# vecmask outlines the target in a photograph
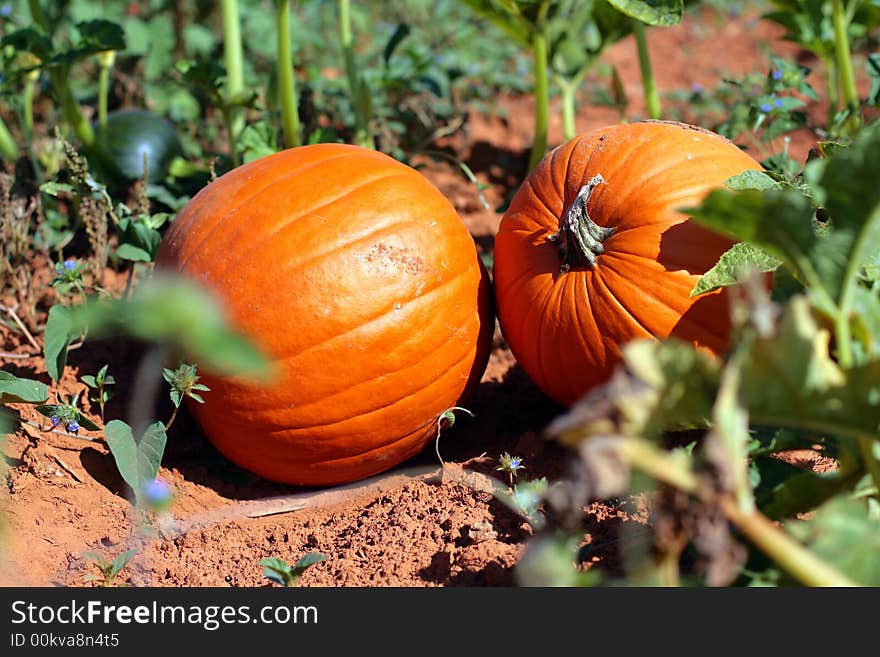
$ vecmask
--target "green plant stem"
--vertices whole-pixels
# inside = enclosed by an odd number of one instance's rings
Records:
[[[350,0],[339,0],[338,5],[339,17],[338,15],[340,37],[350,94],[355,117],[355,143],[366,148],[373,148],[373,142],[369,130],[370,111],[369,106],[369,97],[363,86],[363,82],[359,73],[355,56],[351,22]]]
[[[534,139],[527,171],[532,172],[546,153],[548,138],[549,95],[548,72],[548,43],[544,25],[543,16],[537,22],[532,44],[533,48],[534,74],[535,78],[534,85],[535,106],[534,127]],[[546,13],[547,2],[541,8],[543,13]]]
[[[855,131],[858,127],[860,120],[858,113],[859,101],[851,55],[847,29],[848,25],[843,0],[832,0],[832,20],[834,32],[837,73],[842,93],[842,99],[846,107],[851,110],[852,114],[847,120],[845,125],[849,131]]]
[[[721,507],[726,517],[753,543],[790,574],[805,585],[816,587],[853,587],[857,584],[806,549],[766,517],[756,511],[749,513],[743,512],[732,499],[722,498]]]
[[[62,113],[66,122],[70,125],[81,142],[86,146],[91,146],[94,142],[94,133],[89,122],[85,120],[80,107],[73,95],[68,83],[69,70],[67,66],[57,66],[48,68],[50,80],[61,107]],[[38,0],[29,0],[29,8],[33,22],[37,24],[46,34],[51,36],[50,27]]]
[[[221,110],[224,124],[230,137],[230,157],[233,168],[238,167],[241,163],[241,158],[237,146],[236,141],[232,136],[235,132],[235,114],[232,108],[228,107],[223,107]]]
[[[107,93],[109,85],[109,68],[101,66],[99,75],[98,122],[99,128],[104,129],[107,123],[107,114],[108,104]]]
[[[240,19],[238,5],[238,0],[222,0],[222,8],[224,39],[224,61],[226,70],[225,103],[229,103],[243,92],[244,88],[243,63],[243,51],[240,28]],[[242,114],[239,107],[227,107],[225,114],[228,113],[227,129],[229,130],[230,150],[234,166],[239,162],[237,142],[244,125]]]
[[[557,76],[556,81],[560,89],[562,105],[563,131],[563,135],[565,140],[573,139],[576,135],[575,117],[576,111],[575,97],[576,85],[573,81]]]
[[[68,76],[67,66],[62,69],[56,68],[50,69],[49,73],[50,79],[61,104],[62,112],[66,122],[70,125],[81,142],[86,146],[90,146],[95,142],[94,132],[91,125],[85,118],[67,82]]]
[[[645,31],[645,24],[633,18],[633,31],[636,41],[644,95],[649,118],[657,120],[661,118],[661,104],[653,72]]]
[[[825,59],[827,74],[826,93],[827,93],[829,109],[828,110],[827,125],[831,125],[832,120],[839,110],[839,90],[838,92],[839,83],[837,73],[836,60],[833,55]]]
[[[6,159],[10,161],[14,161],[18,159],[19,153],[18,148],[13,137],[7,127],[5,122],[0,117],[0,154]]]
[[[758,511],[744,512],[731,496],[722,496],[717,500],[725,516],[757,547],[774,560],[777,564],[806,586],[856,586],[854,582],[816,556]],[[679,459],[641,439],[623,439],[621,447],[622,454],[631,465],[660,481],[696,496],[702,496],[698,480],[687,462]]]
[[[25,79],[22,99],[23,125],[25,136],[30,143],[34,133],[34,125],[33,102],[35,86],[40,72],[37,71],[26,74]]]
[[[301,145],[299,116],[292,58],[290,31],[290,0],[279,0],[277,5],[278,47],[277,55],[278,77],[278,90],[281,107],[282,127],[284,143],[286,147],[296,147]]]
[[[99,63],[99,80],[98,103],[98,124],[100,129],[105,129],[107,122],[108,99],[110,82],[110,73],[115,62],[115,51],[105,51],[97,55],[97,59]]]

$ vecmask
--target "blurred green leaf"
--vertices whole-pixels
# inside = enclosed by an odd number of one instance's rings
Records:
[[[759,190],[774,189],[781,189],[781,185],[775,180],[765,171],[756,170],[750,169],[727,179],[724,184],[730,189],[736,191],[741,191],[749,189]]]
[[[390,60],[395,50],[406,37],[410,34],[411,30],[410,26],[406,23],[399,23],[386,44],[383,53],[383,59],[386,66],[388,66]]]
[[[624,14],[651,26],[667,26],[676,25],[681,22],[683,11],[683,0],[607,0],[610,4]]]
[[[830,332],[819,327],[811,312],[808,299],[801,295],[793,298],[782,317],[774,336],[754,339],[743,374],[743,390],[753,421],[761,425],[794,427],[853,438],[875,436],[880,425],[880,361],[874,361],[843,371],[831,357],[829,351]]]
[[[880,106],[880,53],[873,53],[868,55],[866,65],[871,81],[871,88],[867,100],[868,104],[875,106]]]
[[[810,519],[803,521],[793,521],[786,524],[786,529],[803,542],[817,555],[863,586],[880,586],[880,524],[869,517],[865,503],[842,495],[822,505]]]
[[[69,307],[56,304],[50,308],[44,332],[44,355],[47,372],[55,383],[60,380],[67,361],[68,347],[73,337],[81,333],[75,329],[72,311]]]
[[[10,373],[4,370],[0,370],[0,404],[13,403],[42,404],[48,399],[48,389],[46,385],[40,382],[17,377]]]
[[[81,328],[88,327],[89,335],[122,333],[138,339],[170,345],[178,349],[185,357],[197,362],[206,369],[217,373],[264,377],[269,373],[269,362],[250,341],[230,328],[220,305],[210,293],[186,278],[165,274],[157,274],[142,283],[128,300],[108,301],[92,301],[74,309],[75,325]]]
[[[260,121],[246,126],[241,135],[238,142],[243,154],[243,159],[245,163],[276,153],[278,149],[276,131],[276,127],[267,121]]]
[[[818,199],[830,216],[835,248],[844,254],[843,272],[836,284],[828,288],[835,300],[844,295],[849,287],[854,285],[862,267],[868,262],[869,258],[876,257],[880,240],[880,187],[875,178],[880,168],[880,125],[875,124],[861,132],[848,148],[839,149],[832,157],[817,163],[806,172],[819,193]]]
[[[0,40],[0,44],[4,47],[10,47],[16,51],[31,53],[43,62],[48,62],[54,54],[53,46],[51,41],[45,33],[32,27],[28,27],[8,33]]]

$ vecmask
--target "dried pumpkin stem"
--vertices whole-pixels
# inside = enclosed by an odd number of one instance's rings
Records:
[[[614,232],[615,228],[598,226],[589,216],[587,205],[595,187],[606,182],[601,174],[597,174],[583,186],[563,217],[559,230],[548,238],[549,241],[560,241],[560,255],[563,262],[560,272],[565,273],[573,266],[582,266],[592,269],[596,264],[598,256],[605,252],[603,244]]]

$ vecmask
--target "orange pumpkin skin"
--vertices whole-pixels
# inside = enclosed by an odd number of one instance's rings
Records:
[[[600,129],[573,139],[550,152],[518,190],[501,222],[495,243],[494,282],[500,326],[511,351],[530,378],[552,399],[569,406],[591,388],[607,380],[621,357],[621,346],[635,338],[675,336],[718,353],[727,347],[730,330],[728,296],[724,290],[690,299],[694,284],[734,242],[692,222],[677,209],[697,205],[706,194],[732,176],[761,166],[729,141],[713,133],[677,123],[645,121]],[[605,180],[594,187],[586,205],[587,213],[597,226],[614,229],[592,267],[582,262],[563,272],[560,239],[551,239],[581,189],[598,174]]]
[[[489,283],[470,234],[449,202],[421,173],[383,154],[351,145],[321,144],[290,149],[237,168],[205,187],[180,213],[164,237],[157,258],[157,269],[177,271],[209,287],[228,311],[231,322],[269,355],[276,374],[268,384],[204,373],[203,380],[211,389],[200,403],[190,407],[210,441],[231,461],[265,478],[288,484],[325,485],[349,482],[382,472],[415,454],[436,436],[438,417],[461,400],[478,383],[488,359],[494,322]]]

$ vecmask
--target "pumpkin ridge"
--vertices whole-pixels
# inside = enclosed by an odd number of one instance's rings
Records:
[[[528,184],[533,196],[545,209],[548,215],[554,218],[557,225],[560,220],[559,213],[551,209],[549,204],[538,192],[534,184],[530,180]],[[542,224],[541,228],[545,228]],[[527,217],[530,216],[526,214]]]
[[[292,428],[280,429],[264,429],[265,434],[275,434],[287,431],[302,431],[329,428],[348,421],[362,418],[388,409],[399,403],[408,400],[412,397],[428,390],[435,384],[440,382],[447,376],[476,353],[476,348],[470,347],[463,356],[458,358],[441,374],[432,376],[432,380],[427,386],[419,388],[408,394],[369,410],[357,412],[357,415],[320,423],[298,425]],[[349,386],[344,390],[325,396],[318,400],[294,407],[299,411],[331,399],[358,386],[364,385],[386,375],[382,374],[362,382]],[[417,367],[412,366],[396,371],[395,373],[407,372]]]
[[[408,172],[402,171],[387,175],[378,176],[359,183],[357,187],[349,188],[337,197],[303,212],[297,212],[295,217],[288,216],[287,220],[281,222],[250,247],[234,257],[224,257],[224,266],[216,268],[213,272],[218,275],[223,273],[233,265],[238,263],[254,251],[262,247],[288,228],[296,227],[298,221],[308,216],[321,216],[316,213],[344,200],[351,194],[358,192],[377,182],[383,182],[390,178],[405,176],[409,178]],[[379,228],[352,242],[348,242],[343,245],[334,244],[333,250],[355,243],[376,234],[389,227],[402,225],[411,222],[411,217],[404,221],[395,222]],[[300,268],[299,265],[305,265],[331,254],[331,250],[305,260],[292,269],[287,271],[293,272]],[[184,267],[187,261],[183,261]]]
[[[649,149],[657,143],[648,133],[644,131],[629,149],[624,159],[620,162],[614,161],[614,170],[610,173],[597,170],[596,173],[602,174],[607,182],[604,188],[600,188],[595,201],[600,207],[604,206],[604,211],[598,213],[604,226],[617,226],[614,218],[619,216],[620,211],[624,204],[630,200],[635,190],[631,189],[625,194],[614,187],[614,179],[618,179],[617,172],[626,172],[631,168],[631,164],[634,159],[646,159],[645,149]],[[666,170],[668,166],[665,158],[661,158],[661,163],[648,174],[640,174],[639,178],[642,182],[635,187],[640,190],[653,179],[654,172]],[[605,193],[611,194],[615,201],[614,207],[605,206],[604,197]],[[665,154],[667,149],[662,149]],[[629,176],[625,176],[628,181]]]
[[[654,332],[649,329],[624,303],[605,281],[598,270],[594,274],[598,283],[602,285],[609,297],[624,314],[630,318],[635,326],[646,333],[648,338],[654,336]]]
[[[669,255],[664,255],[662,264],[658,258],[649,256],[631,250],[620,248],[619,244],[614,248],[607,250],[608,255],[624,261],[628,258],[657,263],[663,267],[664,271],[671,272],[682,271],[690,275],[698,278],[707,272],[698,270],[702,268],[696,268],[691,265],[673,260]],[[695,279],[694,284],[697,284]],[[691,270],[696,269],[696,271]]]
[[[592,278],[596,273],[596,269],[589,272],[585,272],[581,275],[583,291],[583,298],[586,299],[588,308],[584,308],[591,323],[594,335],[601,337],[602,333],[600,329],[593,310],[594,302],[594,296],[590,288],[592,282]],[[575,304],[575,315],[577,318],[579,326],[585,326],[581,319],[581,306],[584,304]],[[599,340],[603,351],[602,355],[604,358],[604,353],[606,349],[604,341]],[[577,289],[573,292],[577,294]],[[586,342],[585,338],[582,343]]]
[[[514,293],[519,286],[519,283],[524,279],[528,277],[534,277],[536,274],[533,269],[524,268],[524,270],[519,272],[516,278],[504,284],[504,290],[496,290],[496,294],[499,300],[503,301],[507,295]]]
[[[189,222],[196,216],[200,215],[202,208],[205,204],[217,202],[223,195],[222,191],[219,186],[213,189],[210,184],[197,193],[172,223],[179,230],[186,228]],[[262,173],[263,169],[271,168],[272,163],[265,160],[269,158],[262,158],[252,164],[253,168],[247,173],[251,175],[246,180],[250,180],[254,173]],[[238,170],[233,169],[224,175],[234,174]],[[261,162],[259,167],[253,166],[257,162]],[[244,177],[246,174],[242,171],[239,176]],[[218,177],[214,182],[221,180]],[[247,186],[244,183],[242,187]]]
[[[544,364],[545,359],[543,351],[541,350],[542,338],[545,328],[545,322],[540,319],[547,316],[546,313],[547,306],[552,296],[558,280],[554,278],[554,283],[548,287],[541,308],[540,317],[537,323],[537,327],[535,341],[535,353],[541,354],[538,359],[538,372],[541,381],[547,382],[552,380],[552,378],[548,378]],[[538,307],[538,304],[533,304],[533,310]],[[531,314],[525,318],[528,320]],[[563,288],[566,282],[563,282]]]
[[[560,295],[560,307],[556,310],[561,313],[563,302],[567,299],[577,299],[573,304],[574,318],[578,326],[585,327],[590,325],[582,318],[582,310],[588,319],[593,319],[593,315],[591,311],[593,304],[589,289],[589,280],[592,272],[571,272],[565,276],[564,286],[572,288],[564,295]],[[578,369],[579,364],[575,358],[566,357],[563,353],[562,367],[564,372],[570,368]],[[583,334],[576,332],[576,338],[581,348],[585,348],[587,340]],[[599,335],[598,328],[594,319],[592,323],[594,335]],[[566,383],[573,378],[565,375],[563,379]],[[575,372],[575,378],[577,378],[577,372]]]
[[[391,307],[383,309],[380,314],[363,321],[359,321],[358,325],[339,334],[327,337],[292,354],[283,354],[276,356],[276,362],[282,362],[287,361],[301,356],[306,353],[326,344],[328,342],[344,337],[357,330],[363,328],[380,320],[395,311],[392,303]],[[442,281],[437,285],[428,289],[420,295],[409,300],[407,303],[413,303],[427,298],[431,295],[441,290],[447,285],[457,280],[469,272],[462,270],[455,273],[453,276]]]
[[[282,181],[286,182],[290,178],[300,174],[315,166],[321,166],[330,161],[356,156],[356,151],[333,156],[324,160],[316,160],[301,168],[286,172],[258,190],[242,199],[233,207],[218,217],[215,223],[201,235],[201,239],[192,247],[190,256],[180,263],[180,269],[187,263],[191,254],[199,251],[199,249],[212,234],[235,212],[245,203],[249,203],[261,195],[267,190]],[[170,236],[172,244],[177,236],[187,226],[183,225],[177,227],[177,223],[173,222],[171,226],[173,232]],[[195,216],[204,217],[203,211],[189,213]],[[222,177],[213,182],[217,183]],[[223,198],[221,194],[219,201]]]
[[[606,263],[606,268],[608,272],[613,273],[622,283],[627,284],[641,295],[652,300],[675,314],[683,314],[691,304],[690,303],[683,309],[674,308],[664,299],[651,292],[647,289],[640,286],[632,280],[632,273],[628,276],[618,271]],[[612,294],[616,299],[620,296],[612,290]],[[610,282],[608,282],[609,288],[611,287]],[[652,335],[658,335],[652,332]]]
[[[281,229],[295,224],[305,214],[312,214],[314,210],[324,209],[336,202],[348,197],[350,193],[357,192],[375,182],[385,180],[389,177],[384,171],[382,175],[371,178],[354,188],[347,188],[340,195],[329,202],[323,203],[304,213],[297,212],[295,217],[288,216],[286,220],[282,222],[280,228],[276,225],[269,234],[274,235]],[[268,192],[270,185],[254,196],[248,198],[242,203],[226,213],[220,221],[210,230],[212,232],[231,219],[233,215],[244,207],[256,203],[263,192]],[[186,258],[181,261],[180,267],[185,268],[193,256],[201,251],[201,246],[212,236],[206,233],[199,242],[191,248]],[[223,259],[225,265],[219,272],[225,271],[230,264],[231,258],[227,257]],[[258,240],[257,246],[265,245],[268,237]],[[274,184],[282,180],[286,181],[290,176],[285,175],[276,180]],[[392,176],[400,176],[405,174],[395,172]],[[242,229],[247,233],[246,227]]]
[[[373,452],[386,449],[404,441],[409,440],[413,441],[413,446],[410,456],[417,454],[424,448],[424,445],[415,447],[421,443],[425,434],[433,433],[433,428],[436,424],[436,419],[431,419],[405,435],[397,437],[392,441],[381,445],[372,446],[363,451],[348,453],[345,456],[323,460],[306,460],[300,461],[292,459],[287,460],[288,463],[300,464],[312,466],[316,465],[320,465],[325,467],[334,464],[343,463],[351,459],[356,459],[372,453]]]

